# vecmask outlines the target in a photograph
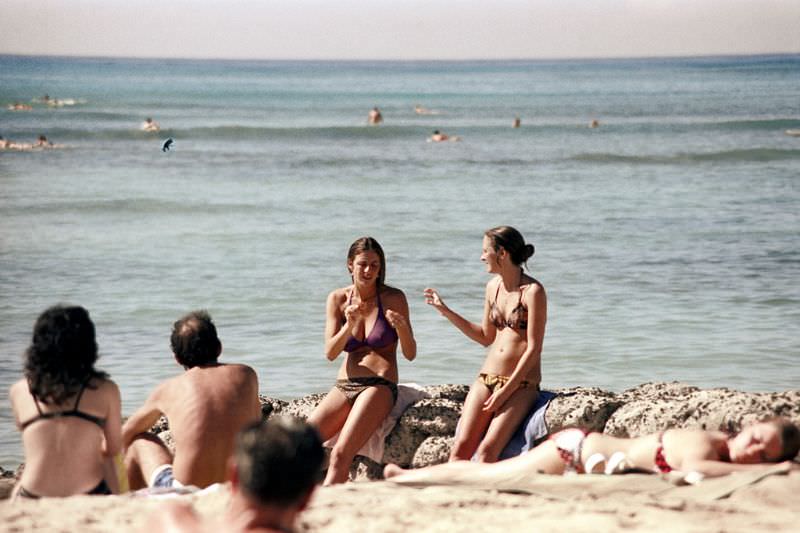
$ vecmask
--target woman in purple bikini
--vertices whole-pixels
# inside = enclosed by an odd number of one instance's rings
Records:
[[[331,452],[325,485],[346,482],[350,466],[357,452],[361,448],[390,412],[397,398],[398,371],[396,358],[398,342],[406,359],[413,360],[416,355],[416,344],[410,322],[407,300],[403,292],[398,289],[385,285],[385,256],[379,243],[371,237],[362,237],[351,244],[347,258],[347,266],[353,281],[352,285],[334,290],[328,296],[326,305],[325,356],[332,361],[344,351],[346,355],[339,371],[336,384],[309,417],[308,422],[316,427],[324,442],[339,432],[339,437]]]
[[[485,231],[481,259],[485,263],[487,271],[495,276],[486,284],[482,322],[474,324],[448,307],[434,288],[426,288],[424,294],[427,302],[469,338],[489,348],[487,357],[465,400],[455,442],[449,460],[470,460],[475,454],[480,462],[495,462],[510,439],[537,399],[541,377],[540,360],[547,313],[547,303],[544,287],[535,279],[523,271],[524,262],[533,255],[534,249],[517,230],[509,226],[501,226]]]

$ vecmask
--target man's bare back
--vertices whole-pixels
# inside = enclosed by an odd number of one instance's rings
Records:
[[[244,426],[261,418],[257,375],[251,367],[240,364],[221,364],[216,362],[222,344],[211,361],[201,354],[200,364],[193,366],[199,360],[193,355],[185,355],[179,339],[173,343],[177,361],[187,368],[185,372],[160,384],[151,394],[140,409],[127,420],[123,428],[123,443],[128,449],[126,459],[132,489],[148,483],[154,470],[165,464],[172,464],[174,479],[180,483],[203,487],[225,480],[227,462],[234,448],[235,436]],[[173,458],[164,445],[151,436],[143,436],[162,415],[166,415],[175,445],[175,453]],[[204,327],[193,321],[193,314],[183,320],[189,324],[187,333],[176,323],[177,335],[195,335],[193,329]],[[208,316],[206,327],[214,328]],[[213,340],[217,331],[213,328]],[[206,320],[201,314],[199,320]]]

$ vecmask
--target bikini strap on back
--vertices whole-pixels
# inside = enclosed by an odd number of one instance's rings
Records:
[[[89,380],[85,381],[82,386],[77,395],[75,403],[72,411],[77,413],[78,409],[78,408],[82,395],[88,384]]]
[[[28,390],[32,397],[36,408],[39,415],[43,415],[43,413],[41,409],[36,396],[31,389],[29,384]]]

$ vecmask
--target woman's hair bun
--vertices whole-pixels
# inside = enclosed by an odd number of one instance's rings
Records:
[[[535,249],[533,244],[527,243],[524,248],[524,254],[523,252],[524,257],[523,261],[527,260],[528,259],[534,255],[535,251]]]

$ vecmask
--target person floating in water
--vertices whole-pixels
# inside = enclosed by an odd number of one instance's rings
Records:
[[[420,105],[416,105],[414,109],[416,114],[423,115],[435,115],[442,114],[438,111],[428,109]]]
[[[590,122],[589,127],[590,128],[597,128],[600,126],[600,122],[598,120],[594,119]]]
[[[45,135],[40,135],[37,140],[37,141],[34,145],[34,147],[41,148],[50,148],[54,146],[52,142],[49,141]]]
[[[383,118],[381,113],[378,107],[374,107],[369,113],[368,118],[368,124],[373,125],[378,125],[383,122]]]
[[[151,132],[156,132],[160,131],[160,124],[148,116],[142,124],[140,128],[144,131]]]
[[[13,111],[28,111],[32,110],[32,106],[18,102],[14,102],[13,104],[9,104],[7,107],[8,110]]]
[[[428,142],[442,142],[449,141],[456,142],[462,139],[458,136],[451,136],[444,133],[440,132],[440,130],[435,130],[429,138],[428,137]]]
[[[515,117],[512,124],[512,128],[520,128],[521,124],[521,120],[519,117]]]

